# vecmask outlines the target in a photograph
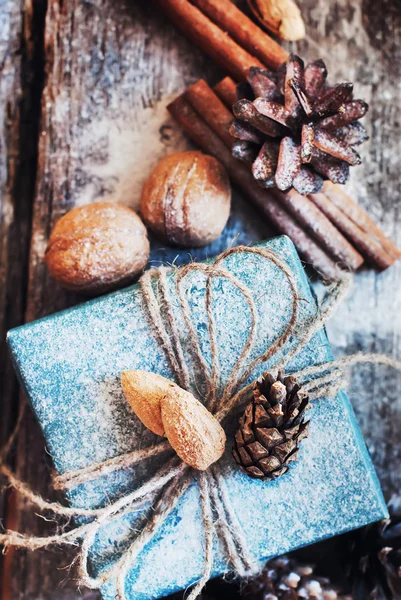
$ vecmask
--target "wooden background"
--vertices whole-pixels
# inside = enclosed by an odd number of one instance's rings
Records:
[[[87,203],[97,198],[114,199],[136,207],[143,180],[160,157],[178,148],[190,147],[188,141],[166,115],[165,106],[170,99],[202,75],[214,84],[224,74],[167,21],[150,0],[0,0],[0,403],[0,445],[6,438],[18,413],[19,391],[5,347],[5,332],[12,327],[56,311],[81,300],[62,291],[48,276],[42,260],[49,233],[56,220],[73,206]],[[372,106],[365,121],[372,138],[363,148],[364,165],[355,169],[348,189],[401,247],[401,177],[399,164],[401,153],[401,0],[299,0],[307,25],[307,39],[290,47],[307,59],[324,58],[333,80],[354,80],[359,94]],[[351,294],[329,327],[329,334],[336,356],[360,350],[384,352],[401,358],[401,262],[380,276],[368,270],[358,274]],[[351,398],[381,480],[386,498],[395,507],[400,506],[401,461],[401,379],[388,369],[365,366],[354,373]],[[72,564],[74,549],[29,554],[9,552],[3,560],[2,600],[70,600],[99,598],[98,593],[76,589]],[[50,462],[39,430],[28,413],[12,461],[20,476],[48,497]],[[49,530],[50,525],[32,514],[32,509],[9,493],[0,500],[0,522],[38,534]],[[261,238],[269,231],[248,208],[250,237]],[[244,200],[237,197],[236,204],[243,210]]]

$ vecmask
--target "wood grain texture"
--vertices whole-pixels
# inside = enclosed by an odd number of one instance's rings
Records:
[[[301,54],[313,58],[322,57],[327,63],[330,78],[334,81],[350,80],[355,82],[356,96],[369,101],[370,109],[364,121],[371,139],[361,147],[363,158],[362,166],[352,169],[351,183],[347,186],[351,196],[357,200],[382,227],[387,234],[401,247],[401,180],[399,166],[401,147],[401,123],[399,118],[401,106],[400,80],[401,74],[401,6],[398,0],[351,2],[344,0],[329,4],[323,0],[305,0],[302,4],[304,14],[309,16],[306,41],[297,46]],[[386,353],[401,358],[401,265],[399,260],[392,268],[380,274],[365,270],[356,276],[354,286],[349,298],[340,309],[328,330],[335,354],[339,356],[361,350]],[[386,498],[399,506],[401,485],[401,398],[397,392],[401,384],[401,377],[388,369],[368,366],[356,369],[351,384],[351,399],[381,481]]]
[[[18,386],[7,351],[5,340],[6,331],[12,326],[17,325],[23,319],[24,301],[23,287],[24,283],[24,264],[27,256],[21,256],[21,250],[27,237],[27,232],[24,225],[26,221],[19,210],[20,222],[16,213],[17,207],[17,174],[20,164],[19,158],[22,90],[21,83],[22,64],[20,55],[23,25],[21,11],[22,3],[10,1],[0,2],[1,17],[0,22],[0,336],[0,387],[1,391],[0,404],[0,448],[5,442],[15,422],[18,399]],[[9,498],[3,493],[0,497],[0,515],[5,515]]]
[[[21,64],[18,55],[22,27],[21,10],[19,5],[11,0],[0,4],[2,18],[0,22],[0,329],[1,333],[0,348],[0,358],[2,367],[0,372],[2,395],[1,403],[0,440],[5,440],[9,432],[13,419],[13,407],[17,391],[16,383],[7,354],[4,335],[9,327],[21,321],[23,312],[21,308],[13,312],[10,300],[12,285],[19,286],[24,277],[12,265],[16,258],[16,238],[13,230],[16,225],[15,207],[13,197],[16,163],[18,159],[19,133],[19,103],[22,95],[20,86]],[[4,507],[0,498],[0,510]]]
[[[7,330],[23,322],[26,302],[26,285],[29,251],[31,210],[36,172],[36,144],[38,97],[37,91],[40,87],[40,78],[32,63],[37,62],[34,49],[36,34],[32,33],[33,10],[28,0],[1,0],[0,5],[0,366],[0,448],[5,441],[14,425],[18,409],[19,390],[6,346],[5,337]],[[2,494],[0,498],[0,515],[4,515],[8,506],[13,510],[12,497]],[[38,0],[37,5],[39,12],[41,4]]]
[[[80,298],[62,291],[48,276],[42,259],[52,224],[71,207],[101,198],[120,201],[137,208],[142,182],[162,155],[191,146],[176,125],[168,119],[165,107],[169,100],[202,76],[212,85],[224,75],[177,31],[150,2],[49,0],[42,41],[31,38],[32,10],[27,1],[24,23],[22,5],[14,0],[0,0],[0,184],[2,224],[0,282],[7,281],[6,288],[1,287],[0,308],[4,340],[4,330],[22,321],[26,303],[26,320],[31,320],[78,302]],[[311,59],[321,57],[327,61],[331,80],[356,80],[357,93],[372,104],[365,122],[372,137],[363,149],[364,165],[354,169],[349,191],[401,246],[401,180],[398,163],[401,150],[400,120],[401,38],[401,9],[398,0],[332,0],[301,0],[300,5],[307,24],[307,40],[287,47]],[[382,351],[401,357],[401,264],[379,275],[369,271],[358,273],[353,291],[328,329],[336,356],[357,350]],[[363,367],[354,378],[352,399],[388,500],[398,501],[401,487],[401,399],[397,393],[401,380],[386,369]],[[14,553],[6,560],[11,577],[4,579],[3,600],[95,600],[99,593],[75,589],[74,572],[67,569],[75,554],[63,550],[33,554]],[[39,98],[41,60],[29,60],[43,43],[46,65],[39,134],[38,110],[25,104],[23,134],[26,141],[28,127],[34,126],[32,140],[39,138],[37,172],[28,278],[26,272],[31,193],[34,176],[21,177],[22,156],[20,98]],[[19,474],[47,496],[51,462],[36,424],[28,417],[18,444],[17,461]],[[32,515],[31,509],[15,499],[9,504],[8,521],[23,530],[43,533],[50,526]],[[9,427],[16,399],[16,385],[7,362],[1,363],[1,377],[6,386],[4,430]],[[265,234],[253,212],[249,213],[249,234],[256,239]],[[154,261],[164,255],[162,246],[154,244]],[[43,3],[35,18],[37,27],[44,18]],[[235,234],[235,221],[220,244]],[[28,162],[32,170],[31,148]]]

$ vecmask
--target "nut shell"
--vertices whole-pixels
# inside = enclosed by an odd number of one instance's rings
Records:
[[[145,267],[149,256],[149,243],[145,226],[137,214],[124,205],[107,202],[98,202],[73,209],[67,213],[56,223],[49,240],[45,256],[45,260],[50,273],[63,287],[87,294],[101,293],[115,289],[131,282]]]
[[[165,431],[161,416],[161,400],[166,392],[166,387],[172,383],[165,378],[159,375],[141,370],[131,370],[129,371],[123,371],[120,376],[122,388],[125,396],[133,411],[147,428],[154,433],[160,436],[165,436]]]
[[[223,428],[211,413],[190,393],[172,383],[161,402],[161,414],[166,436],[179,457],[186,463],[196,469],[203,471],[220,459],[225,450],[226,438]]]
[[[262,26],[271,31],[281,39],[288,41],[297,41],[305,38],[306,32],[300,9],[293,0],[248,0],[248,5],[256,18]]]
[[[214,158],[197,151],[189,151],[172,154],[163,159],[154,170],[144,185],[141,201],[141,212],[146,224],[161,240],[172,245],[194,247],[206,245],[219,237],[226,224],[230,213],[231,191],[229,180],[224,167]]]

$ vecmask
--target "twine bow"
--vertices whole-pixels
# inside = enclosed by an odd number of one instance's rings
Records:
[[[330,317],[349,289],[352,277],[346,276],[329,290],[316,316],[310,318],[300,330],[297,322],[300,302],[295,279],[289,267],[269,249],[241,247],[226,250],[212,265],[193,263],[177,271],[175,282],[178,303],[192,352],[206,387],[205,405],[221,423],[234,410],[238,409],[249,397],[253,384],[247,383],[259,367],[276,356],[277,360],[270,368],[282,368],[303,348]],[[129,569],[142,550],[153,538],[189,486],[196,480],[198,484],[204,531],[204,559],[203,574],[188,596],[188,600],[194,600],[210,577],[213,563],[213,531],[217,533],[225,549],[228,565],[241,576],[252,574],[259,567],[248,549],[245,536],[231,503],[220,463],[215,463],[204,472],[196,471],[174,456],[142,486],[102,508],[94,509],[73,508],[46,501],[18,479],[5,463],[0,461],[0,470],[11,486],[42,511],[65,517],[87,517],[90,521],[71,530],[46,537],[36,537],[8,531],[0,535],[0,544],[33,550],[52,545],[82,543],[78,558],[78,569],[81,582],[89,588],[99,588],[109,580],[115,578],[118,600],[126,600],[125,585]],[[250,356],[255,346],[258,329],[258,314],[254,299],[248,286],[221,264],[233,254],[255,254],[271,263],[284,275],[291,294],[291,314],[284,331],[273,344],[251,360]],[[166,268],[148,270],[140,281],[144,301],[152,327],[164,351],[178,384],[196,395],[197,389],[193,390],[195,379],[186,360],[182,343],[183,336],[173,311]],[[230,373],[223,385],[214,313],[213,282],[215,278],[228,280],[243,297],[249,307],[251,322],[246,342]],[[151,515],[137,536],[114,564],[95,578],[88,573],[88,555],[99,530],[113,518],[140,510],[150,502],[153,508]],[[295,373],[312,399],[335,396],[344,383],[346,369],[355,363],[368,362],[387,365],[401,371],[401,362],[382,355],[370,354],[357,354],[335,361],[309,367]],[[56,489],[69,489],[172,449],[166,441],[144,449],[138,450],[74,471],[70,471],[56,477],[53,484]],[[206,278],[206,303],[207,325],[211,351],[210,365],[203,354],[183,285],[186,276],[195,271],[203,273]],[[22,410],[16,428],[0,456],[3,461],[17,434],[23,415]],[[299,341],[283,357],[279,353],[286,342],[295,337]]]

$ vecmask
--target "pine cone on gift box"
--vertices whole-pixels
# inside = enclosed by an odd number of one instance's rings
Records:
[[[244,413],[239,422],[240,426],[235,435],[233,447],[233,455],[241,470],[251,477],[264,480],[271,480],[287,472],[289,463],[296,459],[300,441],[307,436],[309,422],[305,422],[305,412],[309,406],[309,397],[301,388],[294,376],[285,377],[280,370],[276,378],[269,373],[264,374],[261,378],[256,381],[252,400],[246,408]]]
[[[315,575],[313,566],[300,564],[286,556],[283,556],[272,560],[267,563],[261,574],[251,581],[244,589],[241,595],[245,600],[297,600],[301,599],[306,600],[352,600],[349,596],[343,595],[332,585],[329,579]]]
[[[234,138],[233,155],[237,158],[252,164],[253,175],[260,185],[267,188],[272,187],[285,191],[293,187],[301,194],[317,193],[321,189],[324,178],[336,183],[345,183],[349,175],[349,167],[360,164],[361,159],[354,147],[367,140],[366,130],[358,121],[367,111],[368,105],[361,100],[353,100],[353,83],[342,83],[331,88],[326,83],[327,72],[324,62],[319,60],[304,66],[303,60],[292,54],[276,74],[256,67],[250,69],[247,83],[242,83],[237,86],[238,101],[233,105],[234,120],[229,131]]]
[[[352,564],[351,575],[353,587],[353,596],[355,600],[401,600],[401,516],[397,516],[373,525],[369,525],[356,533],[352,543]]]

